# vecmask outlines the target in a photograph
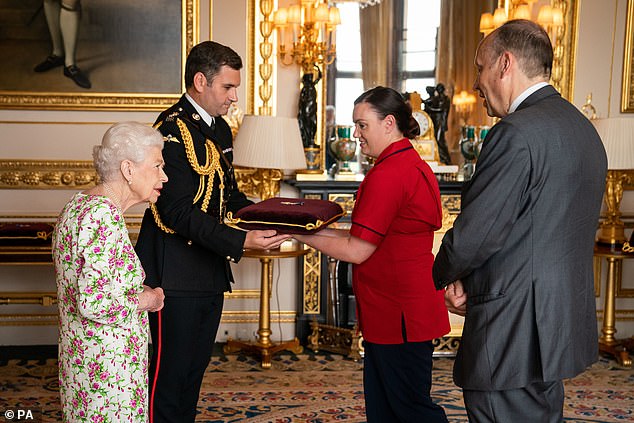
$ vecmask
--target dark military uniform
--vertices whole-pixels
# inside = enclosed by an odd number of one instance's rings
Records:
[[[222,218],[227,211],[235,211],[252,203],[237,188],[232,166],[232,137],[230,128],[223,118],[217,117],[210,128],[200,117],[191,103],[183,96],[175,105],[160,114],[155,125],[166,138],[163,153],[168,180],[155,206],[146,210],[136,246],[136,250],[147,275],[146,284],[153,287],[161,286],[165,292],[165,308],[157,313],[149,313],[153,347],[150,369],[150,417],[153,422],[194,421],[197,401],[204,371],[209,361],[222,311],[223,293],[230,290],[231,275],[230,262],[236,262],[241,258],[246,233],[223,225]]]

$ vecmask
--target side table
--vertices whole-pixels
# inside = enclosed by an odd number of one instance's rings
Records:
[[[268,250],[254,250],[246,249],[242,256],[252,258],[258,258],[261,263],[261,276],[259,326],[257,333],[257,340],[253,342],[229,339],[223,349],[227,355],[241,350],[261,355],[261,367],[268,370],[271,366],[271,356],[280,351],[289,350],[295,353],[300,353],[304,350],[296,336],[293,340],[276,343],[271,341],[270,316],[270,299],[272,283],[272,276],[271,260],[279,258],[290,258],[299,257],[308,253],[310,249],[303,244],[294,241],[290,243],[285,243],[280,248]]]
[[[608,264],[606,282],[606,286],[603,315],[603,321],[599,343],[599,351],[613,356],[619,364],[627,367],[631,367],[632,361],[627,350],[622,341],[617,340],[614,336],[616,332],[615,323],[615,301],[617,290],[617,285],[621,283],[623,260],[627,259],[634,258],[634,254],[625,253],[600,244],[595,244],[594,252],[594,256],[600,258],[605,258]]]

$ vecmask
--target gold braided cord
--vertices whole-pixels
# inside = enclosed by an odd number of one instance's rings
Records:
[[[173,234],[176,232],[175,231],[167,227],[162,221],[159,214],[156,206],[154,203],[150,203],[150,208],[157,226],[163,231],[169,234]]]
[[[208,207],[213,189],[214,174],[218,174],[220,192],[219,201],[219,219],[222,223],[224,213],[223,209],[224,187],[224,172],[220,163],[220,156],[216,147],[210,140],[206,140],[207,163],[206,168],[211,162],[211,170],[208,176],[208,181],[201,209],[205,212],[207,212]],[[204,183],[203,178],[201,174],[201,183]],[[193,151],[193,142],[191,147]],[[185,143],[187,149],[187,142],[186,144]]]
[[[247,224],[256,224],[276,226],[299,227],[310,231],[321,228],[322,226],[326,226],[336,221],[342,217],[347,213],[345,212],[336,215],[325,221],[317,219],[313,222],[309,222],[305,224],[299,224],[280,222],[268,221],[252,220],[248,220],[236,217],[234,217],[232,212],[227,212],[227,222],[238,227],[240,223]]]
[[[201,166],[196,156],[192,136],[185,123],[180,119],[175,119],[179,128],[189,163],[194,171],[200,175],[200,183],[196,194],[193,201],[194,205],[199,200],[204,190],[204,195],[201,210],[206,213],[208,208],[213,190],[213,186],[215,175],[218,175],[220,192],[219,201],[219,221],[223,223],[224,209],[224,173],[220,161],[220,154],[213,142],[208,139],[206,141],[206,163]],[[162,221],[155,205],[151,204],[151,209],[157,226],[166,233],[173,234],[176,232],[167,227]],[[205,186],[205,176],[207,176],[207,183]]]
[[[631,246],[629,242],[625,242],[622,248],[622,251],[626,253],[634,253],[634,246]]]
[[[205,178],[204,175],[200,175],[199,179],[200,179],[198,190],[194,198],[193,203],[195,203],[203,196],[205,184],[204,179]]]
[[[180,119],[176,119],[176,122],[179,128],[184,144],[187,157],[190,164],[195,172],[199,174],[208,176],[213,173],[215,166],[219,166],[219,161],[214,164],[214,160],[210,160],[210,152],[208,147],[207,150],[207,163],[203,166],[199,165],[195,152],[193,140],[191,134],[187,128],[186,124]],[[218,159],[218,154],[216,150],[215,158],[217,162]],[[206,143],[209,143],[208,139]]]

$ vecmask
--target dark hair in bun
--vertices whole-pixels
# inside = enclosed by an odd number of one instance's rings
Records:
[[[393,89],[380,86],[378,86],[365,92],[356,99],[354,104],[365,103],[369,104],[376,113],[383,119],[389,115],[394,116],[398,128],[406,138],[412,139],[420,134],[420,129],[418,124],[412,115],[412,110],[410,105],[406,103],[401,94]]]

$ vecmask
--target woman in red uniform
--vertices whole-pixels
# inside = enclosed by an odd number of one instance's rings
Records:
[[[432,252],[434,231],[440,228],[442,216],[438,184],[432,170],[420,157],[409,140],[420,132],[411,110],[399,93],[389,88],[377,87],[364,93],[356,100],[353,115],[355,126],[354,136],[359,139],[362,153],[376,159],[374,167],[368,172],[357,193],[350,232],[329,228],[312,235],[296,235],[297,239],[337,259],[353,263],[353,288],[357,303],[357,316],[365,342],[364,389],[368,422],[447,422],[444,410],[430,399],[433,339],[448,333],[450,328],[443,292],[435,290],[431,271],[434,258]]]

